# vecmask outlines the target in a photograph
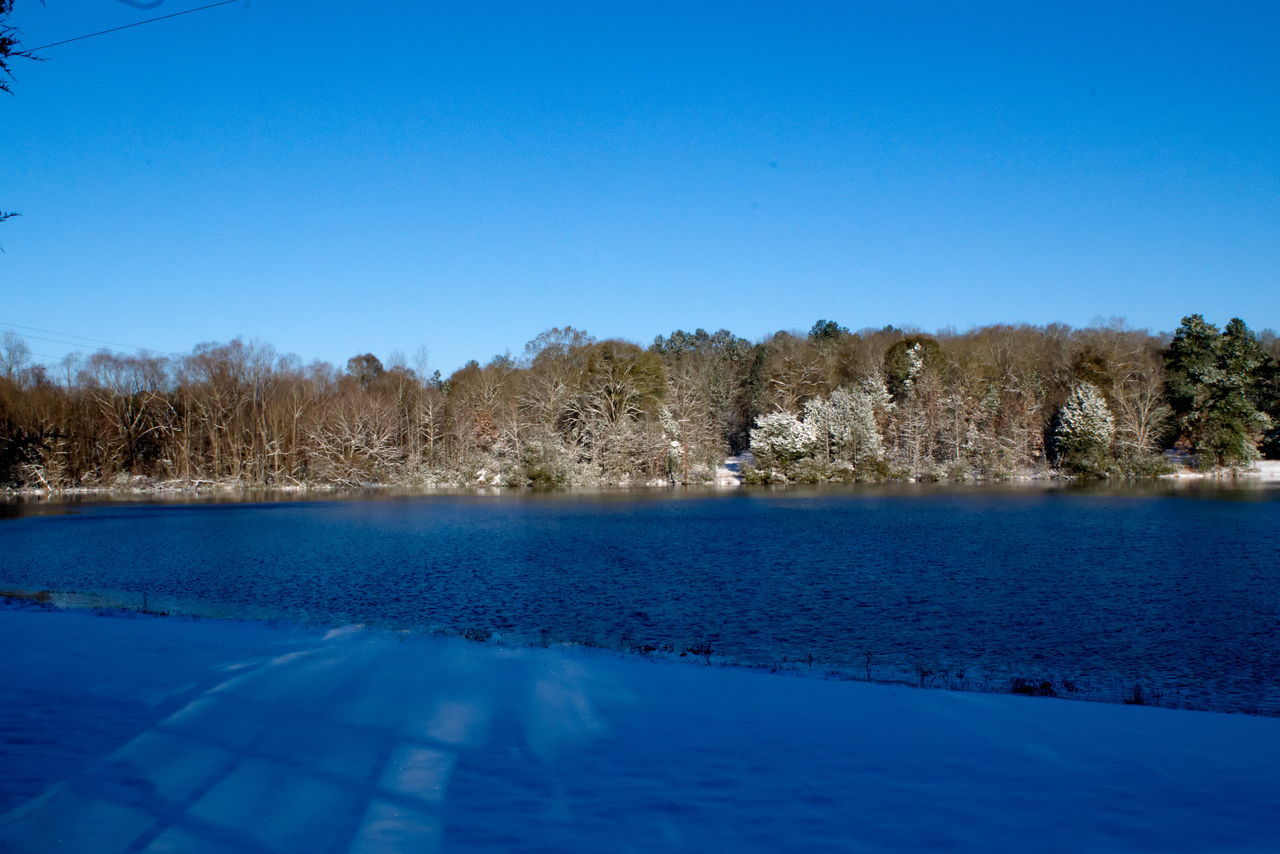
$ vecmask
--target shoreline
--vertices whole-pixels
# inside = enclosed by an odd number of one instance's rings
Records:
[[[880,486],[903,484],[982,486],[1009,484],[1086,484],[1090,485],[1198,481],[1259,484],[1280,483],[1280,461],[1267,460],[1256,463],[1248,469],[1224,468],[1201,471],[1189,468],[1153,475],[1134,475],[1106,478],[1083,478],[1055,471],[1015,474],[1002,477],[969,477],[953,480],[935,480],[916,477],[855,481],[792,482],[783,484],[745,484],[738,470],[719,468],[715,479],[686,484],[663,481],[639,482],[606,482],[549,488],[482,483],[309,483],[279,484],[200,480],[177,480],[155,481],[138,478],[135,482],[103,486],[81,486],[58,489],[30,487],[0,489],[0,499],[23,498],[158,496],[186,496],[209,497],[262,493],[286,495],[393,492],[408,494],[564,494],[628,490],[679,491],[732,491],[742,488],[782,488]]]

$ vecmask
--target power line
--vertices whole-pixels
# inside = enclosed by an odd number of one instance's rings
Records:
[[[34,335],[27,333],[15,332],[25,343],[34,340],[57,344],[71,348],[75,348],[83,346],[72,342],[62,341]],[[73,350],[60,356],[52,354],[35,351],[28,346],[27,351],[29,355],[53,361],[59,361],[73,356],[78,357],[82,355],[79,350]],[[152,352],[143,348],[134,348],[144,355]]]
[[[221,1],[186,10],[168,14],[75,37],[33,48],[24,50],[28,54],[58,46],[156,22],[239,2],[241,0],[221,0]]]
[[[57,336],[61,338],[76,339],[72,342],[60,341],[51,341],[51,339],[39,339],[49,341],[53,343],[66,344],[70,343],[79,346],[86,346],[75,342],[79,341],[141,351],[150,349],[142,347],[67,333],[23,325],[0,320],[0,326],[10,327],[16,330],[27,330]]]
[[[27,351],[28,355],[42,358],[50,360],[60,360],[66,357],[67,354],[60,356],[40,352],[32,350],[28,346]],[[26,342],[26,336],[20,335],[24,343]]]
[[[34,335],[27,333],[15,333],[25,340],[36,340],[49,343],[53,343],[69,347],[82,347],[86,345],[60,340]]]

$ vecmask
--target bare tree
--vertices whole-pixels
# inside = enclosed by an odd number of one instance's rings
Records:
[[[15,383],[19,382],[22,373],[30,362],[31,350],[22,336],[11,330],[6,330],[0,338],[0,377]]]

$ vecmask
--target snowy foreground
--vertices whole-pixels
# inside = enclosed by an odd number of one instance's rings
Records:
[[[1276,851],[1280,843],[1280,719],[901,688],[629,659],[587,650],[508,649],[351,629],[324,633],[255,624],[61,612],[0,604],[0,640],[6,653],[0,681],[0,850],[16,852],[270,852],[784,850]]]

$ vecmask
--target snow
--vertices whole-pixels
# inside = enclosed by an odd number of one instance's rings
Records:
[[[9,655],[0,677],[0,768],[0,850],[18,852],[200,851],[227,852],[462,850],[986,851],[1031,846],[1044,851],[1274,851],[1280,774],[1280,719],[829,681],[683,663],[655,662],[574,648],[514,649],[349,628],[328,632],[256,624],[139,616],[115,618],[12,604],[0,608],[0,640]]]
[[[728,456],[722,464],[716,467],[715,474],[715,486],[720,487],[736,487],[742,484],[742,469],[746,455],[742,456]]]
[[[1261,460],[1255,462],[1241,474],[1245,477],[1254,478],[1266,482],[1273,483],[1280,482],[1280,461],[1270,460]]]
[[[1272,460],[1258,460],[1243,468],[1228,468],[1199,471],[1184,467],[1175,472],[1161,476],[1162,478],[1179,480],[1226,479],[1239,479],[1251,483],[1280,483],[1280,461]],[[1165,458],[1176,464],[1186,466],[1186,455],[1178,456],[1170,452],[1165,452]]]

